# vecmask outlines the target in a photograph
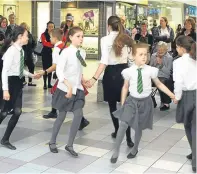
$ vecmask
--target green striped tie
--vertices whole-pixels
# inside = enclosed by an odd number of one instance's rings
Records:
[[[86,67],[87,65],[83,58],[82,57],[80,53],[80,50],[77,50],[76,55],[82,66]]]
[[[19,78],[21,79],[23,77],[24,65],[24,58],[23,51],[21,48],[20,55],[20,67]]]
[[[140,95],[143,91],[143,87],[142,76],[142,71],[141,73],[142,68],[138,68],[137,71],[138,69],[138,77],[137,90]]]

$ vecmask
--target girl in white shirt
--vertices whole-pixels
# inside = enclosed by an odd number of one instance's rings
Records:
[[[22,79],[24,75],[33,78],[37,78],[40,76],[29,73],[25,70],[24,69],[24,52],[22,48],[22,46],[27,44],[28,42],[28,34],[27,30],[22,27],[17,27],[13,30],[12,35],[12,40],[10,40],[10,42],[6,42],[9,46],[11,42],[12,41],[13,43],[7,50],[3,56],[2,84],[3,95],[3,99],[1,111],[0,116],[0,125],[4,119],[7,115],[8,109],[13,108],[13,114],[8,123],[8,125],[4,135],[1,141],[1,144],[6,147],[12,150],[16,150],[16,147],[12,145],[9,141],[10,136],[17,123],[22,112],[21,107],[22,109],[22,97],[23,79]]]
[[[116,163],[119,155],[120,146],[122,142],[123,138],[128,126],[131,126],[135,131],[135,139],[134,146],[129,154],[126,158],[133,158],[137,155],[138,151],[138,146],[140,142],[142,135],[142,130],[147,129],[147,128],[152,129],[153,123],[153,103],[151,97],[151,79],[157,87],[165,93],[172,98],[174,98],[174,94],[164,85],[161,83],[157,77],[158,73],[158,69],[145,64],[147,60],[148,45],[139,43],[139,44],[134,45],[132,51],[135,63],[129,68],[122,71],[122,75],[124,78],[124,85],[122,89],[121,102],[122,107],[118,110],[113,113],[116,118],[119,118],[120,122],[120,127],[117,134],[115,147],[113,155],[111,159],[111,163]],[[127,98],[128,90],[130,94]]]
[[[72,156],[77,157],[78,155],[73,148],[73,143],[83,115],[82,107],[83,109],[85,102],[85,98],[84,89],[81,83],[84,83],[82,72],[82,65],[87,66],[84,60],[86,55],[85,51],[82,49],[80,47],[83,41],[83,30],[79,27],[74,27],[69,30],[68,35],[69,40],[72,44],[70,46],[62,51],[59,57],[57,62],[56,69],[57,76],[59,80],[55,93],[52,100],[52,107],[59,110],[59,114],[55,122],[53,127],[53,131],[51,139],[49,145],[51,152],[56,153],[58,152],[56,145],[56,138],[61,126],[65,119],[67,112],[73,112],[74,116],[72,124],[70,130],[68,142],[65,148]]]
[[[179,123],[183,123],[185,128],[186,135],[190,145],[192,152],[193,153],[187,156],[188,159],[192,159],[192,170],[196,172],[196,95],[197,83],[196,78],[197,80],[197,75],[196,68],[197,70],[196,59],[196,43],[191,37],[182,35],[184,36],[179,36],[176,41],[176,48],[178,53],[181,57],[174,61],[173,64],[173,77],[174,83],[175,103],[178,103],[176,114],[176,121]]]
[[[121,75],[122,70],[128,67],[128,59],[132,59],[132,55],[130,54],[132,50],[133,40],[126,34],[124,34],[124,29],[121,23],[121,19],[119,17],[115,16],[111,16],[108,20],[108,27],[109,35],[106,36],[101,38],[101,52],[102,56],[101,59],[100,64],[95,74],[92,79],[90,79],[88,86],[91,87],[97,80],[104,70],[103,83],[104,97],[104,101],[108,102],[110,112],[112,119],[114,125],[115,131],[111,134],[112,138],[116,138],[117,133],[119,126],[119,121],[118,119],[114,117],[112,113],[117,110],[117,102],[120,102],[120,99],[121,91],[124,81]],[[127,143],[128,147],[133,147],[133,143],[131,139],[130,131],[129,127],[126,133]]]

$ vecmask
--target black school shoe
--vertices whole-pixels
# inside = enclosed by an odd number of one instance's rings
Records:
[[[51,147],[52,144],[49,143],[49,148],[52,153],[58,153],[58,149],[56,147],[54,148]]]
[[[1,145],[11,150],[16,150],[16,147],[11,144],[8,140],[6,141],[1,140]]]
[[[195,174],[196,172],[196,167],[192,167],[192,170]]]
[[[117,135],[116,131],[115,133],[114,131],[112,134],[111,132],[111,137],[115,139]]]
[[[37,85],[33,83],[30,83],[29,81],[28,86],[36,87]]]
[[[127,145],[130,149],[131,148],[135,145],[134,144],[132,141],[133,140],[127,140]]]
[[[166,106],[165,103],[160,109],[160,111],[166,111],[170,109],[170,106]]]
[[[43,118],[47,119],[52,118],[57,118],[57,113],[50,112],[49,114],[45,115],[43,115]]]
[[[127,156],[128,160],[129,159],[135,158],[138,152],[138,151],[134,154],[133,154],[130,152]]]
[[[186,156],[188,160],[189,159],[192,160],[192,153]]]
[[[66,145],[65,147],[65,151],[66,150],[74,157],[78,157],[78,154],[73,150],[69,148],[70,147]]]
[[[90,124],[90,122],[86,119],[83,120],[85,121],[82,121],[78,130],[82,130]]]
[[[111,163],[114,164],[117,162],[118,157],[114,158],[113,155],[110,160]]]
[[[8,115],[12,115],[14,112],[12,108],[9,112],[8,110]]]

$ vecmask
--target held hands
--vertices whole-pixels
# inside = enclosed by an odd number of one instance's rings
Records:
[[[92,78],[86,82],[85,87],[90,88],[93,86],[96,81],[96,80]]]
[[[162,63],[162,59],[158,57],[155,59],[157,60],[157,64],[161,65]]]
[[[33,79],[40,79],[41,77],[41,76],[38,72],[37,74],[33,74]]]
[[[7,91],[3,91],[3,99],[7,101],[11,100],[10,99],[10,96],[9,91],[5,90]]]

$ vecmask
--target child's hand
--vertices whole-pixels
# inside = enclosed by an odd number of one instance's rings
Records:
[[[177,101],[174,97],[173,102],[176,104],[178,104],[178,99]]]
[[[41,78],[41,74],[37,73],[38,74],[34,74],[33,77],[35,79],[40,79]]]
[[[71,86],[68,90],[67,94],[64,96],[67,98],[71,98],[72,96],[72,88]]]
[[[11,100],[10,99],[10,96],[9,91],[5,90],[4,92],[3,90],[3,99],[7,101]]]

